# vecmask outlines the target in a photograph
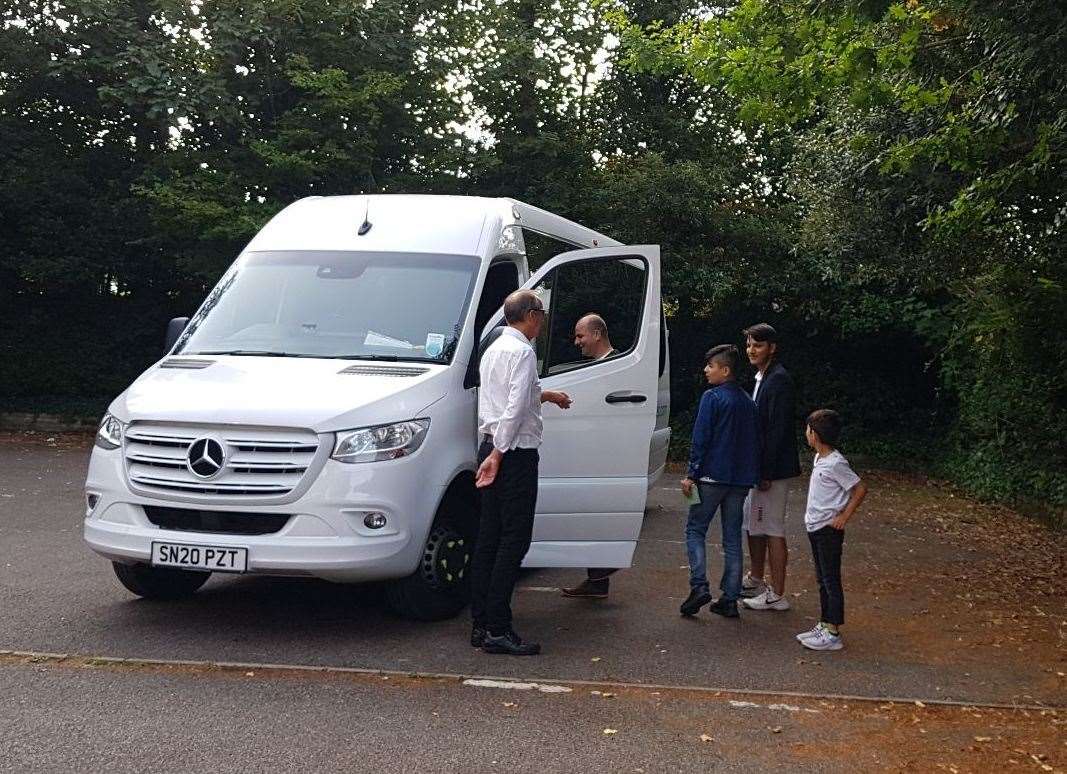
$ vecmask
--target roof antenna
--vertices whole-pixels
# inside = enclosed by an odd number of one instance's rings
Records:
[[[359,227],[357,233],[360,237],[368,233],[372,226],[371,222],[369,220],[369,197],[365,197],[364,217],[363,222]]]

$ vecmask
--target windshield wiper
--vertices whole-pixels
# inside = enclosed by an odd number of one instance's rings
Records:
[[[349,354],[345,355],[333,355],[328,357],[335,359],[360,360],[368,361],[389,362],[441,362],[435,359],[412,357],[401,357],[397,355],[385,354],[368,354],[364,355],[358,354]]]
[[[386,362],[425,362],[440,363],[438,359],[424,358],[407,358],[389,354],[349,354],[339,355],[294,353],[281,351],[259,350],[221,350],[217,351],[182,352],[177,354],[195,356],[219,356],[224,355],[241,356],[286,357],[320,359],[338,359]]]
[[[185,353],[180,354],[199,355],[223,355],[246,356],[281,357],[315,357],[313,356],[278,351],[260,350],[228,350],[224,351],[209,351]]]

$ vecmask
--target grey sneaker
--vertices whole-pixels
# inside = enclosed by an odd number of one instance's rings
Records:
[[[757,596],[765,590],[766,586],[765,582],[761,579],[757,579],[753,578],[750,572],[746,572],[742,580],[741,596],[744,598],[749,598]]]
[[[824,628],[820,627],[817,633],[800,641],[805,648],[818,651],[834,651],[842,649],[843,645],[842,638],[838,635],[834,635]]]
[[[807,639],[812,637],[819,633],[822,629],[822,625],[820,621],[810,630],[795,635],[797,640],[802,643]]]

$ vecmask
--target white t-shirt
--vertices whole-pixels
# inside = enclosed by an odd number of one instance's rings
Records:
[[[538,448],[542,441],[541,388],[537,373],[536,354],[530,342],[517,329],[508,326],[485,352],[480,363],[479,414],[479,430],[481,434],[493,436],[495,448],[503,452],[518,448]]]
[[[828,525],[842,511],[849,501],[851,490],[860,482],[860,478],[851,468],[846,458],[839,451],[835,450],[821,459],[817,454],[810,480],[805,517],[806,531],[814,532]]]

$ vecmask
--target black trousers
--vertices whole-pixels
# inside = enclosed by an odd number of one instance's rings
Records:
[[[807,533],[811,544],[813,557],[819,589],[821,609],[821,621],[838,626],[844,624],[844,597],[841,578],[841,565],[844,536],[844,530],[839,530],[828,525],[816,531]]]
[[[618,569],[604,568],[587,568],[587,576],[588,580],[593,582],[602,580],[606,580],[613,574],[618,571]]]
[[[504,454],[494,483],[482,490],[480,528],[471,568],[472,601],[471,610],[474,625],[498,635],[512,628],[511,599],[522,561],[531,543],[538,484],[538,451],[534,449],[515,449]],[[491,444],[484,442],[479,450],[479,465],[492,450]]]

